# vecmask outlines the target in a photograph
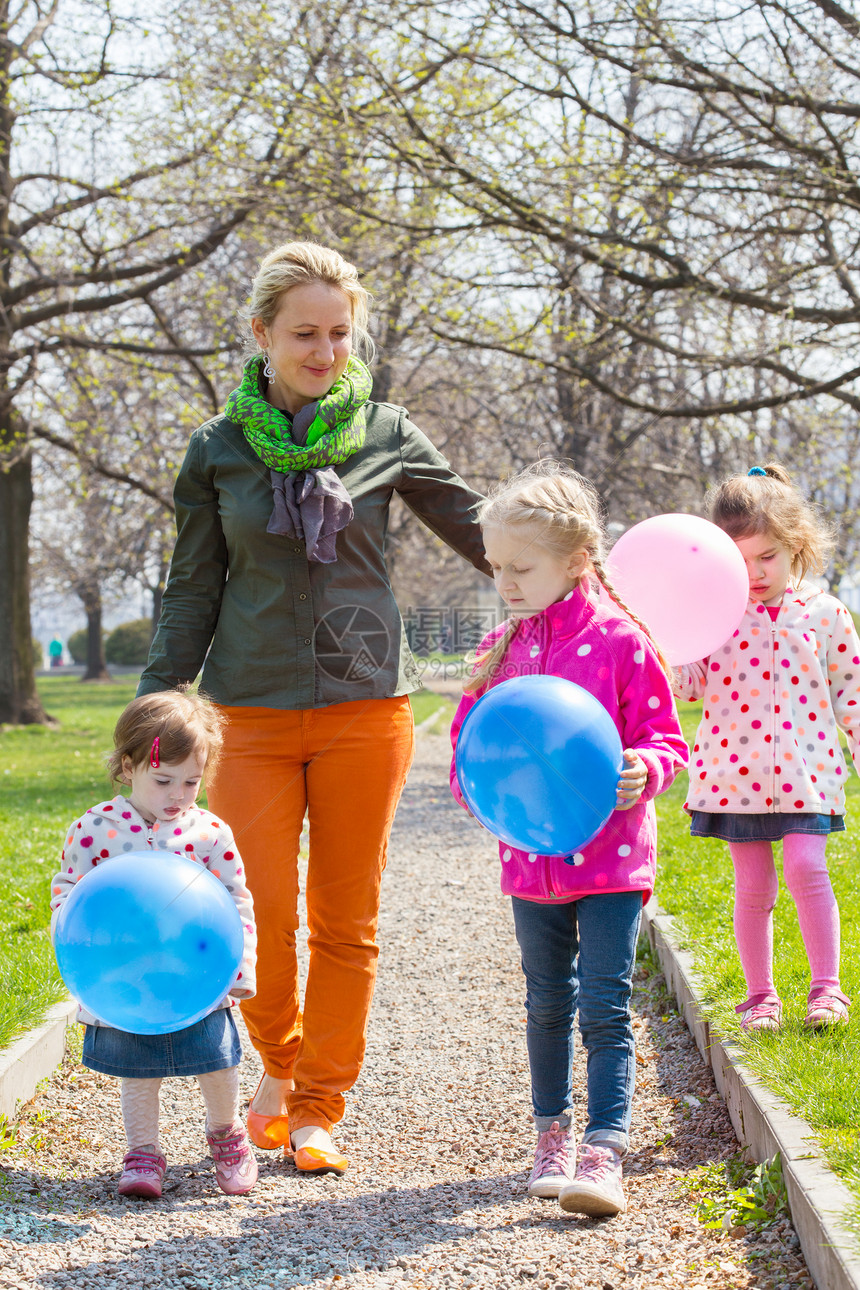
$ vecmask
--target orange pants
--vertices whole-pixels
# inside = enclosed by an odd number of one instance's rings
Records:
[[[287,1103],[291,1129],[317,1124],[328,1130],[344,1115],[344,1092],[354,1085],[362,1065],[378,955],[376,940],[381,880],[393,817],[413,756],[413,722],[408,696],[295,711],[258,707],[221,707],[227,722],[222,756],[208,784],[208,804],[232,829],[245,864],[248,885],[253,895],[258,933],[257,995],[240,1005],[252,1040],[270,1076],[296,1081]],[[309,934],[309,965],[303,1010],[299,999],[296,950],[299,840],[307,810],[310,838],[306,899]]]

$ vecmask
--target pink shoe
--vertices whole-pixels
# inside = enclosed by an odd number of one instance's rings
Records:
[[[160,1198],[162,1194],[162,1184],[166,1167],[166,1160],[153,1146],[130,1150],[123,1158],[123,1171],[118,1184],[118,1194],[122,1196],[134,1196],[151,1199]]]
[[[557,1197],[564,1186],[573,1181],[574,1175],[575,1137],[570,1127],[562,1129],[556,1120],[550,1129],[540,1134],[535,1152],[534,1163],[528,1186],[529,1195],[537,1197]]]
[[[254,1187],[258,1176],[257,1161],[250,1147],[244,1127],[238,1123],[223,1129],[216,1130],[206,1135],[215,1164],[216,1180],[220,1189],[228,1195],[246,1194]]]
[[[759,1031],[763,1030],[780,1031],[782,1022],[782,1005],[778,999],[768,999],[763,1001],[754,1003],[748,1001],[744,1004],[739,1005],[736,1011],[741,1013],[740,1025],[744,1031]]]
[[[627,1210],[622,1187],[622,1160],[620,1152],[611,1147],[596,1144],[582,1143],[579,1148],[575,1179],[563,1188],[559,1195],[560,1206],[564,1211],[584,1214],[593,1217],[612,1217]]]
[[[850,1000],[838,990],[823,992],[814,997],[809,999],[804,1024],[807,1029],[822,1029],[838,1025],[847,1025],[849,1018],[848,1008]]]

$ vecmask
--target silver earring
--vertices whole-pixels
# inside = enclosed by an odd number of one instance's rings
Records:
[[[267,379],[270,382],[274,381],[276,374],[268,354],[265,350],[263,354],[265,361],[263,370],[263,374]]]

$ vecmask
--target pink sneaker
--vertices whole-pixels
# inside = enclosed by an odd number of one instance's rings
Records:
[[[828,992],[823,992],[814,997],[809,999],[804,1024],[806,1028],[811,1030],[828,1028],[832,1026],[847,1025],[849,1018],[848,1008],[850,1001],[841,991],[836,990]]]
[[[151,1199],[160,1198],[162,1194],[162,1184],[166,1167],[166,1159],[153,1147],[144,1147],[131,1150],[123,1157],[123,1170],[118,1185],[118,1194],[122,1196],[134,1196]]]
[[[246,1194],[254,1187],[258,1176],[257,1160],[250,1148],[244,1127],[240,1124],[234,1124],[224,1129],[218,1129],[206,1135],[215,1164],[216,1180],[220,1189],[228,1195]]]
[[[780,1000],[767,1000],[747,1007],[740,1005],[739,1011],[743,1009],[740,1022],[741,1028],[747,1031],[757,1031],[764,1030],[777,1031],[781,1030],[782,1006]]]
[[[582,1143],[579,1148],[575,1178],[561,1190],[559,1197],[560,1206],[564,1211],[585,1214],[592,1217],[605,1217],[614,1216],[627,1210],[622,1187],[622,1155],[613,1148],[596,1144]]]
[[[561,1128],[556,1120],[550,1129],[540,1134],[535,1152],[534,1163],[528,1186],[529,1195],[537,1197],[557,1197],[564,1186],[573,1181],[574,1175],[575,1138],[571,1128]]]

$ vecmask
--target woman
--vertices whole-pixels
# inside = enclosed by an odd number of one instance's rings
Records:
[[[265,1072],[249,1110],[249,1132],[258,1147],[286,1149],[302,1172],[343,1172],[349,1164],[329,1136],[361,1068],[378,954],[376,943],[380,883],[393,816],[413,755],[413,726],[408,696],[420,683],[389,582],[384,555],[389,504],[396,491],[433,531],[483,571],[487,571],[476,513],[481,497],[465,485],[400,407],[369,402],[371,375],[353,349],[367,343],[368,296],[352,266],[333,250],[302,242],[285,244],[265,257],[253,284],[249,316],[259,352],[246,363],[242,383],[228,399],[224,413],[195,431],[176,482],[177,539],[160,622],[139,694],[191,682],[203,664],[201,689],[217,704],[227,721],[223,755],[209,791],[210,808],[230,824],[244,859],[258,923],[258,992],[242,1011]],[[310,957],[304,1004],[299,1006],[296,957],[299,839],[307,810],[311,844],[306,893]]]

